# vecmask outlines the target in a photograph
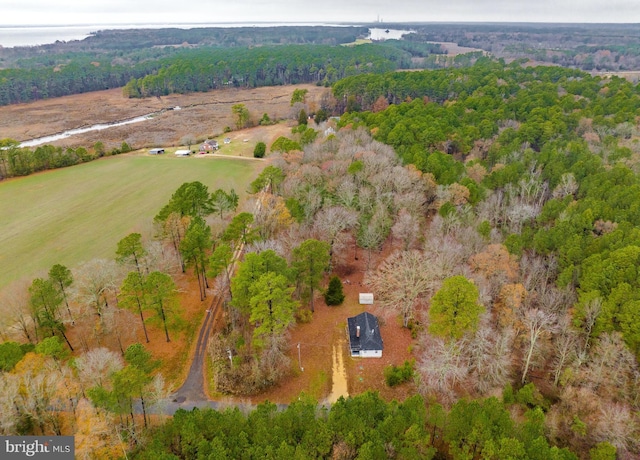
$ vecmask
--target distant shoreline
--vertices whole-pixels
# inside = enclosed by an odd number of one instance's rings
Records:
[[[104,30],[160,29],[171,28],[187,29],[200,28],[226,28],[249,27],[272,27],[303,26],[312,27],[316,26],[335,27],[357,27],[359,24],[335,23],[279,22],[230,22],[228,23],[167,23],[97,24],[75,25],[20,25],[16,26],[0,25],[0,46],[7,48],[27,46],[35,46],[52,44],[58,41],[67,41],[82,40],[88,37],[93,33]]]

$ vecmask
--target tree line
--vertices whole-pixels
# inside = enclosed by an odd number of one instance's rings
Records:
[[[214,46],[139,50],[121,55],[114,51],[74,54],[45,62],[36,61],[21,68],[0,69],[0,105],[5,105],[125,86],[124,94],[129,97],[141,97],[210,90],[227,86],[250,87],[302,83],[329,84],[345,76],[368,72],[381,72],[410,67],[410,53],[399,48],[380,45],[351,46],[299,44],[222,48]]]
[[[402,402],[385,402],[377,393],[368,392],[349,398],[341,398],[330,407],[321,406],[304,394],[280,411],[275,404],[264,402],[246,415],[238,407],[217,411],[209,409],[187,411],[179,410],[173,418],[151,432],[152,441],[142,449],[132,452],[132,459],[173,458],[260,459],[269,458],[327,459],[332,458],[392,459],[479,458],[492,459],[571,460],[579,458],[568,449],[550,446],[544,434],[544,410],[527,399],[527,391],[504,402],[496,397],[472,401],[460,400],[448,410],[417,395],[408,398]],[[612,446],[605,442],[593,448],[592,459],[605,459],[612,451]],[[511,411],[517,412],[521,417],[512,417]]]
[[[65,148],[59,146],[47,145],[38,146],[34,149],[20,147],[19,142],[11,139],[0,139],[0,180],[13,177],[25,176],[42,171],[67,167],[91,161],[106,155],[115,155],[131,151],[131,147],[125,142],[109,151],[105,149],[102,142],[96,142],[90,152],[84,147],[73,148],[69,147]]]
[[[410,61],[410,54],[399,49],[385,46],[373,45],[364,45],[351,47],[316,45],[283,45],[285,46],[235,49],[200,49],[186,52],[179,58],[172,59],[158,66],[157,72],[128,82],[123,90],[127,97],[143,97],[211,90],[227,86],[244,87],[268,86],[303,83],[315,83],[328,85],[346,76],[364,73],[377,73],[386,72],[408,66]]]

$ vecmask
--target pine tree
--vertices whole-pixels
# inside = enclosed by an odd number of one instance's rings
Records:
[[[335,275],[331,277],[327,290],[324,295],[325,303],[330,306],[343,304],[342,303],[345,297],[343,290],[342,282],[339,277]]]

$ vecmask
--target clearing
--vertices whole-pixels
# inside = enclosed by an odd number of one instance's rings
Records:
[[[257,122],[266,112],[273,121],[288,118],[291,110],[290,102],[294,89],[307,89],[307,102],[311,110],[318,106],[321,95],[330,89],[309,84],[245,89],[232,88],[201,93],[177,94],[154,98],[134,99],[125,98],[119,88],[28,103],[5,106],[0,112],[0,138],[9,138],[22,141],[59,133],[76,128],[86,127],[101,123],[111,123],[157,112],[162,112],[151,119],[137,123],[84,133],[51,143],[66,147],[91,147],[98,141],[102,142],[107,150],[120,146],[124,140],[135,149],[144,148],[178,146],[184,136],[189,135],[199,140],[221,136],[226,127],[235,128],[231,107],[235,104],[244,104],[250,112],[252,121]],[[181,110],[168,110],[177,107]]]
[[[265,162],[257,160],[246,161],[213,157],[207,161],[190,158],[176,158],[170,154],[153,156],[144,154],[128,154],[103,159],[71,167],[0,182],[0,248],[0,290],[11,282],[23,278],[41,276],[54,264],[59,263],[72,269],[76,264],[96,258],[114,259],[117,242],[132,232],[137,232],[148,238],[152,235],[153,218],[183,182],[200,181],[212,191],[218,188],[229,190],[233,187],[242,197],[248,183],[256,177]]]

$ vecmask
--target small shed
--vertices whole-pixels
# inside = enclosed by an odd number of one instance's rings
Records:
[[[364,305],[372,305],[374,302],[374,297],[373,293],[359,293],[359,304]]]
[[[189,156],[191,152],[190,150],[176,150],[175,153],[176,156]]]
[[[152,148],[154,149],[150,149],[149,152],[152,155],[162,154],[166,151],[162,148]]]
[[[383,343],[377,318],[372,314],[368,312],[364,312],[354,317],[347,318],[350,352],[352,357],[375,358],[382,358]]]

